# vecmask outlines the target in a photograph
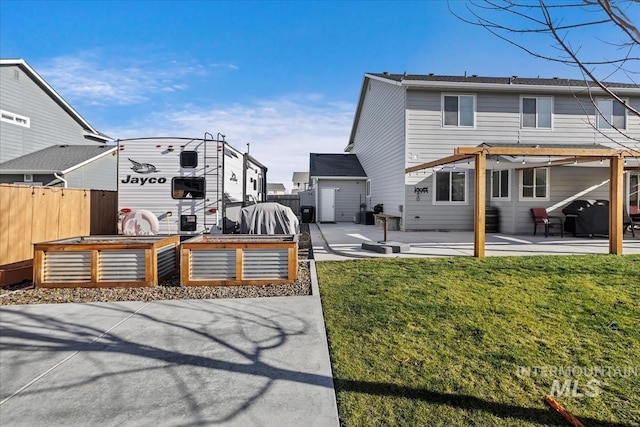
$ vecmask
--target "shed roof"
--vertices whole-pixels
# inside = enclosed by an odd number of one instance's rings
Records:
[[[366,178],[367,176],[356,155],[352,154],[324,154],[310,153],[310,177],[361,177]]]
[[[0,174],[21,174],[25,173],[29,174],[48,173],[67,173],[87,163],[105,155],[115,152],[118,148],[115,146],[101,145],[54,145],[44,149],[10,160],[0,164]]]

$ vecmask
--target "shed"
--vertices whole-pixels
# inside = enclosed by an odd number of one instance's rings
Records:
[[[353,221],[361,210],[370,210],[370,188],[367,176],[357,156],[353,154],[325,154],[311,153],[309,173],[312,187],[315,192],[316,219],[320,222],[348,222]]]

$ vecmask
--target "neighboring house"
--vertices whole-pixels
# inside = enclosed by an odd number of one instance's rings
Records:
[[[291,194],[296,194],[300,192],[305,191],[309,189],[309,172],[293,172],[292,181],[293,186],[292,187]]]
[[[366,209],[363,205],[368,205],[369,198],[367,193],[368,185],[367,176],[357,157],[351,154],[321,154],[311,153],[309,174],[315,201],[316,213],[315,218],[320,222],[348,222],[353,221],[360,211]]]
[[[117,167],[117,146],[102,145],[58,145],[46,148],[8,161],[0,164],[0,183],[8,183],[28,185],[60,186],[64,187],[109,190],[117,190],[116,181],[112,179],[115,163]]]
[[[45,186],[54,180],[44,176],[67,171],[73,171],[75,175],[56,182],[63,183],[79,182],[97,189],[116,189],[117,164],[116,156],[98,156],[99,153],[113,150],[113,146],[104,148],[111,138],[97,131],[40,76],[23,59],[0,59],[0,169],[3,182],[42,182]],[[91,153],[84,148],[75,149],[69,158],[79,162],[71,166],[68,162],[58,162],[59,157],[53,157],[50,164],[43,169],[42,158],[38,152],[47,149],[52,150],[49,154],[56,153],[61,146],[91,146],[98,149]],[[87,176],[82,179],[77,178],[80,173]]]
[[[370,182],[367,205],[383,204],[385,213],[400,216],[402,230],[472,230],[474,226],[474,162],[467,160],[440,165],[406,174],[405,169],[452,156],[456,147],[500,146],[509,147],[569,147],[573,149],[605,147],[620,149],[615,140],[637,149],[640,136],[640,118],[627,113],[620,103],[609,98],[596,86],[587,91],[585,82],[578,80],[507,77],[503,78],[394,74],[365,74],[348,146],[344,150],[356,155]],[[487,160],[486,205],[500,208],[501,232],[513,234],[532,233],[531,207],[546,207],[555,214],[574,199],[608,199],[609,163],[558,158],[493,156]],[[624,172],[626,206],[638,205],[638,185],[640,174],[638,159],[631,158]],[[630,84],[607,83],[608,87],[635,109],[640,109],[640,87]],[[613,129],[612,124],[636,140],[626,139]],[[607,119],[598,116],[594,103]]]
[[[283,183],[267,183],[267,195],[285,195],[286,193],[286,189]]]

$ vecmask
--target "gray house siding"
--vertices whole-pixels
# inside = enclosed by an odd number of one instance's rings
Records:
[[[30,118],[30,128],[28,128],[5,122],[0,120],[0,163],[19,157],[55,144],[100,144],[84,136],[84,128],[75,120],[28,75],[18,66],[3,65],[0,69],[0,109]],[[18,79],[14,77],[17,70]]]
[[[88,188],[102,190],[108,190],[117,191],[117,179],[116,175],[117,167],[117,156],[107,154],[88,164],[74,170],[65,175],[64,178],[67,179],[69,187],[78,188]]]
[[[400,215],[401,206],[405,204],[404,194],[399,189],[404,187],[405,183],[404,167],[405,163],[405,125],[404,121],[405,99],[405,89],[401,87],[374,80],[371,80],[365,92],[360,121],[354,140],[352,153],[356,154],[367,175],[371,180],[371,196],[367,202],[370,210],[375,205],[380,203],[384,204],[384,212],[389,214]]]
[[[595,120],[595,109],[588,99],[582,100],[582,107],[573,97],[534,94],[528,96],[552,96],[554,104],[553,126],[551,130],[537,129],[525,129],[520,127],[520,104],[521,94],[505,94],[482,92],[478,93],[447,91],[443,92],[410,90],[407,93],[407,166],[412,166],[441,158],[453,154],[453,148],[460,146],[476,146],[483,143],[499,142],[504,143],[543,144],[577,144],[604,143],[605,139],[589,122]],[[441,98],[443,93],[450,94],[468,94],[476,96],[476,123],[475,128],[442,127]],[[637,124],[632,122],[631,127],[636,128]]]
[[[336,189],[335,194],[335,222],[352,222],[356,214],[360,209],[360,203],[364,203],[365,197],[365,179],[353,180],[344,180],[338,179],[334,180],[326,179],[319,179],[317,183],[318,206],[315,208],[318,209],[322,204],[322,189],[331,188]]]
[[[407,92],[406,125],[406,168],[442,158],[453,154],[453,148],[461,146],[477,146],[483,143],[502,143],[535,145],[556,144],[599,144],[621,148],[594,128],[596,110],[588,98],[577,100],[569,95],[513,93],[414,90],[410,88]],[[529,208],[534,207],[552,207],[557,204],[562,204],[553,212],[561,215],[561,209],[576,195],[592,187],[596,188],[579,197],[586,199],[608,199],[608,172],[607,168],[565,167],[555,166],[550,170],[550,201],[519,201],[519,185],[520,175],[517,170],[511,171],[511,197],[509,201],[493,201],[487,193],[487,205],[499,207],[501,212],[501,231],[512,234],[531,233],[532,229]],[[468,230],[473,228],[473,170],[469,171],[467,177],[467,205],[433,205],[433,168],[407,175],[405,190],[406,206],[404,230]],[[473,94],[476,98],[475,128],[443,127],[442,122],[442,94]],[[520,105],[522,96],[551,96],[553,100],[552,129],[522,129],[520,123]],[[640,122],[637,118],[629,116],[627,130],[630,135],[640,135]],[[613,130],[604,133],[623,143],[626,139]],[[429,193],[415,194],[415,188],[429,188]],[[632,106],[638,106],[640,100],[633,98],[629,100]],[[490,172],[488,171],[487,191],[490,191]],[[495,160],[488,159],[488,169]],[[629,145],[633,145],[632,141],[626,140]]]
[[[465,204],[434,204],[433,198],[434,186],[433,172],[424,172],[414,173],[410,178],[413,184],[405,186],[406,210],[403,229],[407,231],[428,230],[445,230],[468,231],[474,229],[474,205],[475,201],[473,192],[474,186],[474,170],[466,171],[467,195]],[[415,188],[423,189],[428,187],[428,192],[416,193]]]

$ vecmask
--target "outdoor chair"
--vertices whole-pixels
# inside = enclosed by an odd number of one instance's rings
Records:
[[[534,222],[534,230],[533,235],[536,236],[538,224],[544,226],[545,237],[548,237],[551,228],[559,227],[561,237],[563,237],[563,221],[562,217],[556,216],[549,216],[545,208],[530,208]]]
[[[629,213],[626,208],[623,208],[623,234],[629,229],[631,232],[633,237],[635,238],[635,222],[633,218]]]

